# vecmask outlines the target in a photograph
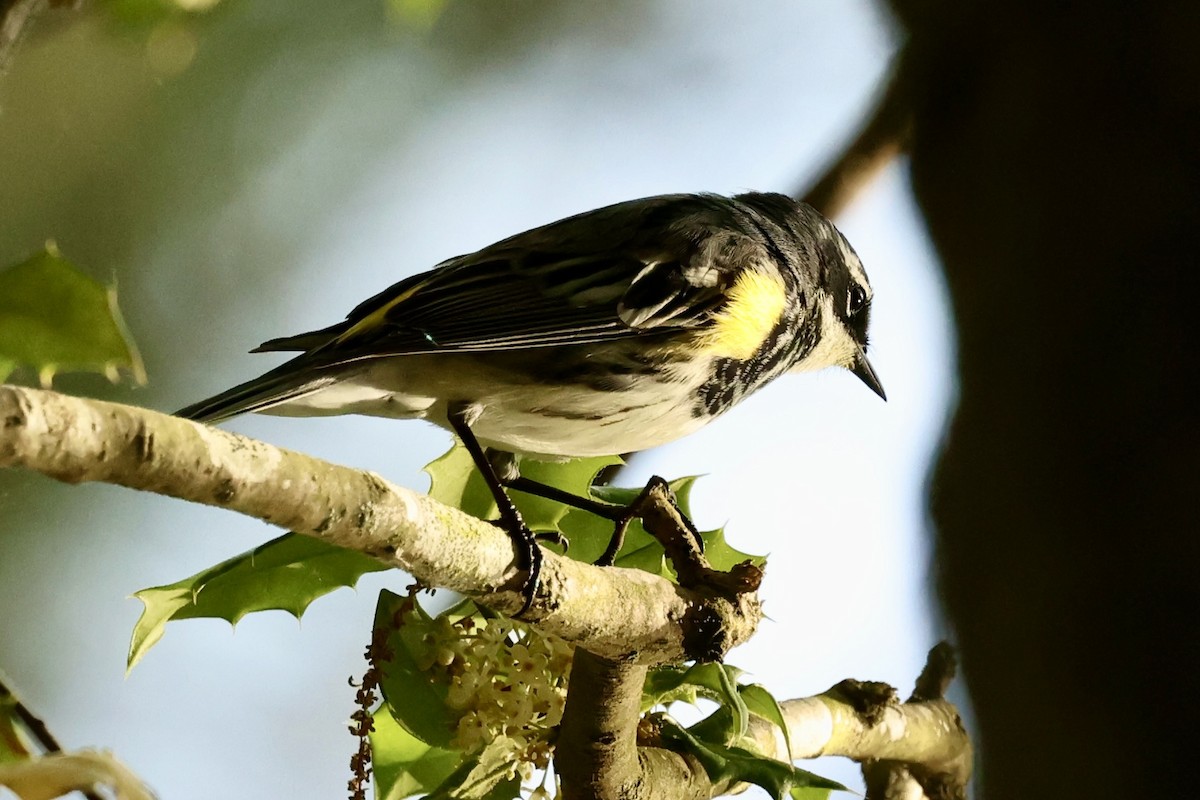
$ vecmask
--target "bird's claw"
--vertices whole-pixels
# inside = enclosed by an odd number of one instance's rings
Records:
[[[543,535],[533,533],[518,515],[515,519],[503,518],[492,522],[507,533],[517,549],[517,566],[526,572],[526,576],[521,588],[523,602],[521,608],[512,616],[521,617],[530,610],[540,587],[543,558],[541,550],[537,543]],[[558,534],[549,534],[556,535],[565,542],[565,538]]]

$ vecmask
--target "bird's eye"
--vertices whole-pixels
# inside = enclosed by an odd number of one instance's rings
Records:
[[[854,285],[850,288],[848,300],[848,311],[850,315],[854,315],[860,312],[866,304],[867,300],[866,290],[861,285]]]

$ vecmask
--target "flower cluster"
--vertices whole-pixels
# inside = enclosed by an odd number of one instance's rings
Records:
[[[486,747],[505,751],[512,766],[511,775],[530,780],[535,770],[548,768],[552,751],[550,734],[562,718],[573,648],[564,640],[542,634],[512,620],[469,616],[454,620],[444,616],[434,620],[424,638],[425,652],[416,665],[438,683],[447,686],[447,706],[461,713],[452,746],[469,753]]]

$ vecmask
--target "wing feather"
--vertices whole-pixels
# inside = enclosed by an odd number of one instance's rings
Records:
[[[476,352],[593,343],[700,327],[710,322],[724,300],[724,292],[752,262],[768,257],[755,242],[719,214],[728,214],[727,207],[700,195],[677,195],[619,204],[526,232],[469,255],[451,259],[431,271],[404,279],[357,306],[343,323],[322,330],[267,342],[260,350],[305,349],[326,366],[378,357],[450,351]]]

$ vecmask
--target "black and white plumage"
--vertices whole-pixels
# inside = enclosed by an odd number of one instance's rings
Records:
[[[448,406],[467,406],[471,430],[486,447],[547,458],[632,452],[663,444],[694,431],[779,374],[835,366],[850,368],[881,396],[882,390],[865,356],[871,291],[858,257],[836,228],[811,208],[778,194],[749,193],[730,198],[711,195],[666,195],[611,205],[522,233],[399,282],[356,307],[344,321],[325,329],[265,342],[256,351],[302,351],[300,355],[264,375],[178,412],[192,420],[215,421],[251,411],[300,416],[351,413],[427,419],[448,428]]]

